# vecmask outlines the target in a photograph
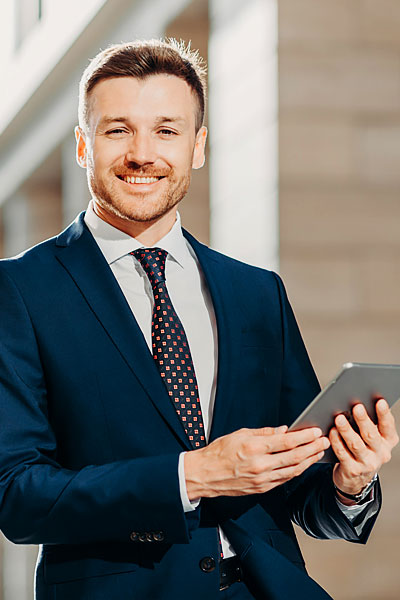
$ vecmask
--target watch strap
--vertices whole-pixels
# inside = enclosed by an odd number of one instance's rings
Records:
[[[373,478],[368,483],[358,494],[351,494],[343,491],[334,484],[334,489],[338,492],[344,497],[357,503],[361,503],[369,494],[373,488],[377,480],[378,476],[376,473]]]

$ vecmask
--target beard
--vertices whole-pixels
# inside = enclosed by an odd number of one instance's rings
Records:
[[[149,222],[156,221],[167,213],[183,199],[187,192],[191,181],[190,170],[180,177],[176,176],[171,168],[168,174],[151,172],[142,168],[139,173],[133,171],[125,172],[111,172],[108,178],[96,177],[93,166],[88,163],[87,175],[90,192],[102,208],[113,215],[121,219],[132,222]],[[125,175],[147,177],[162,176],[165,184],[161,184],[164,189],[144,192],[137,192],[129,194],[128,189],[125,193],[121,188],[120,178]]]

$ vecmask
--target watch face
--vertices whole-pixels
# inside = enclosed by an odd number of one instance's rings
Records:
[[[369,496],[370,493],[374,486],[377,479],[377,475],[375,475],[373,479],[369,482],[365,488],[357,497],[357,501],[362,501]]]

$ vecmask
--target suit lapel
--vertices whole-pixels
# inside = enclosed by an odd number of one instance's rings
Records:
[[[216,317],[218,338],[218,363],[217,386],[213,417],[209,442],[231,431],[228,427],[228,419],[231,405],[235,396],[236,380],[236,374],[240,364],[241,329],[239,324],[243,322],[243,316],[235,300],[235,292],[231,278],[226,271],[226,259],[199,242],[185,230],[183,230],[184,235],[189,242],[195,252],[205,276],[212,300]]]
[[[95,315],[161,415],[185,447],[190,449],[190,445],[180,420],[168,396],[144,337],[110,268],[83,220],[84,213],[81,213],[74,223],[56,239],[57,252],[56,256],[80,290]]]
[[[84,213],[81,213],[72,225],[59,235],[56,241],[57,251],[56,256],[80,290],[95,315],[157,409],[185,447],[190,449],[190,445],[178,416],[167,394],[144,337],[110,268],[84,222]],[[235,295],[231,279],[226,272],[226,263],[222,257],[197,241],[187,232],[183,230],[184,235],[189,242],[197,256],[207,282],[216,315],[218,339],[218,365],[217,386],[212,425],[210,435],[210,441],[230,431],[226,426],[231,404],[235,395],[235,377],[240,361],[240,339],[241,331],[237,324],[242,322],[243,317],[235,300]]]

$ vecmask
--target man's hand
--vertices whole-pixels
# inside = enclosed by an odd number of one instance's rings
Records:
[[[353,429],[344,415],[338,415],[335,420],[335,426],[331,430],[329,434],[332,449],[340,462],[334,466],[333,477],[335,485],[341,490],[350,494],[358,494],[368,484],[384,463],[388,462],[391,458],[391,452],[399,440],[393,416],[386,401],[381,399],[376,402],[376,409],[378,424],[374,424],[368,415],[364,405],[358,403],[353,409],[353,416],[358,426],[360,435]],[[341,501],[348,505],[352,502],[339,495]]]
[[[328,438],[323,437],[320,428],[310,428],[299,431],[287,432],[287,426],[276,428],[242,429],[217,439],[203,448],[186,453],[184,461],[187,490],[189,499],[193,500],[201,497],[238,496],[265,492],[299,475],[323,456],[324,450],[330,446]]]

